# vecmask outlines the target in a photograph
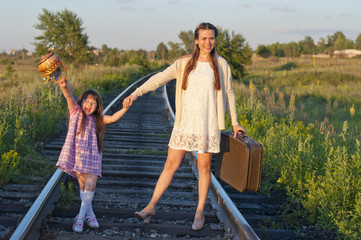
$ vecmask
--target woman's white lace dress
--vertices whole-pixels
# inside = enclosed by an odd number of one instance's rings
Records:
[[[169,147],[176,149],[180,149],[188,151],[198,151],[198,153],[203,153],[207,152],[216,153],[220,152],[220,132],[218,128],[217,117],[216,96],[214,72],[209,62],[198,62],[196,67],[189,75],[187,83],[187,88],[185,92],[182,113],[182,118],[178,127],[174,127],[172,133],[169,144]]]

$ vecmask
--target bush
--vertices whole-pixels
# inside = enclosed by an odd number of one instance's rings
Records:
[[[240,123],[247,131],[247,135],[261,143],[264,147],[264,151],[261,192],[267,194],[275,190],[282,190],[286,192],[291,203],[297,206],[294,211],[298,212],[298,216],[307,216],[308,222],[329,231],[336,230],[340,238],[355,239],[361,239],[361,233],[359,228],[361,221],[361,153],[360,142],[350,134],[347,121],[345,122],[341,132],[337,135],[324,128],[316,128],[314,124],[305,125],[299,121],[295,121],[292,116],[285,111],[283,116],[278,116],[272,113],[262,102],[263,93],[252,86],[252,81],[248,88],[241,84],[234,84],[237,98],[237,112]],[[231,121],[227,115],[227,126],[231,129]]]
[[[66,184],[62,183],[61,182],[60,191],[60,198],[59,200],[60,206],[64,208],[65,209],[69,209],[72,205],[74,201],[75,194],[73,184],[72,182],[68,182],[67,186],[66,188]]]
[[[39,155],[35,150],[41,150],[42,142],[52,137],[60,131],[59,125],[62,124],[66,117],[67,107],[61,92],[57,84],[50,83],[46,84],[33,82],[30,84],[22,84],[18,86],[7,89],[7,97],[1,99],[0,104],[1,108],[0,115],[0,156],[2,156],[0,168],[0,186],[8,181],[19,182],[26,181],[29,176],[46,176],[53,170],[51,165],[48,164],[49,160],[44,157]],[[112,68],[86,67],[82,72],[79,67],[74,74],[69,66],[71,79],[68,80],[72,83],[71,89],[78,94],[86,89],[93,88],[97,90],[102,94],[107,91],[127,86],[137,77],[144,74],[144,69],[135,65],[129,65],[119,68]],[[19,168],[12,168],[15,164]],[[78,79],[74,82],[72,79]]]
[[[298,67],[299,66],[295,63],[293,62],[289,62],[287,63],[282,65],[282,66],[274,68],[275,71],[281,71],[285,70],[287,71],[292,70]]]
[[[0,186],[9,181],[10,181],[18,176],[19,171],[18,169],[20,161],[20,157],[17,152],[13,151],[15,150],[10,150],[9,152],[2,154],[0,161]]]
[[[1,59],[0,62],[0,64],[5,65],[10,65],[15,63],[10,59]]]

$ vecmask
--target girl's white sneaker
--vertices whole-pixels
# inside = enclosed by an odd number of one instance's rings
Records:
[[[99,224],[96,218],[95,219],[95,215],[90,215],[92,216],[88,216],[86,217],[87,221],[87,225],[92,228],[98,228],[99,226]]]
[[[73,225],[73,231],[77,232],[79,233],[83,231],[84,218],[79,218],[78,215],[75,217],[75,221]]]

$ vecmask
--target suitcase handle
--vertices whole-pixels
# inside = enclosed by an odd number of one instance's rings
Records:
[[[238,136],[245,138],[245,139],[248,138],[242,131],[238,131],[237,133],[237,137]]]
[[[239,136],[246,139],[247,138],[248,138],[242,131],[238,131],[237,134]],[[229,129],[226,131],[233,135],[232,130],[234,130],[230,128],[231,129]]]

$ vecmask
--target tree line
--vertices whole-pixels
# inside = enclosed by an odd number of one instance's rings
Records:
[[[168,64],[176,59],[176,58],[192,52],[194,47],[193,31],[181,31],[178,36],[181,42],[160,42],[151,56],[149,52],[142,49],[134,50],[123,50],[116,48],[110,48],[105,43],[99,51],[94,47],[89,46],[88,36],[85,32],[82,20],[73,12],[66,9],[56,12],[52,12],[43,8],[43,12],[38,15],[39,22],[34,27],[42,33],[35,38],[35,47],[37,57],[43,56],[50,51],[56,52],[66,63],[83,64],[102,64],[106,66],[119,66],[127,64],[137,64],[149,70],[152,69],[155,60],[164,64]],[[307,36],[302,40],[298,42],[282,43],[276,43],[268,45],[259,45],[254,52],[261,56],[266,58],[271,56],[282,57],[297,57],[303,54],[324,53],[331,53],[335,50],[339,50],[353,48],[361,50],[361,33],[355,41],[348,39],[340,30],[332,35],[323,38],[316,44],[312,37]],[[253,51],[242,35],[229,30],[218,27],[218,35],[216,43],[217,53],[226,59],[232,70],[233,78],[239,79],[247,75],[245,66],[252,63],[251,58]],[[93,53],[97,50],[97,54]]]
[[[39,22],[34,27],[42,33],[35,37],[35,49],[37,57],[43,56],[50,51],[54,51],[61,56],[64,62],[78,64],[102,64],[106,66],[119,66],[127,64],[137,64],[147,69],[152,69],[152,60],[155,59],[165,63],[169,63],[179,57],[192,52],[194,47],[193,31],[181,31],[179,35],[180,42],[159,43],[151,59],[148,52],[142,49],[134,50],[121,50],[117,48],[111,48],[104,44],[99,52],[95,55],[92,50],[97,50],[93,47],[89,46],[88,36],[85,31],[82,20],[73,12],[66,9],[56,12],[52,12],[43,8],[43,12],[39,14],[38,18]],[[239,79],[246,74],[245,65],[251,64],[251,60],[252,50],[242,35],[231,32],[225,29],[218,28],[218,36],[216,44],[217,53],[228,61],[235,79]]]
[[[345,35],[340,31],[336,31],[333,35],[329,35],[325,38],[320,38],[319,42],[315,43],[312,37],[307,36],[302,40],[298,42],[283,43],[276,43],[268,45],[259,45],[255,51],[259,55],[266,58],[271,56],[282,57],[297,57],[303,54],[309,54],[320,53],[333,54],[334,50],[338,50],[353,49],[361,50],[361,35],[360,33],[354,42],[352,39],[347,39]]]

